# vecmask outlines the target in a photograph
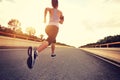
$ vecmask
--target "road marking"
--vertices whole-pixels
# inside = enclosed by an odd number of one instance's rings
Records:
[[[105,60],[105,58],[98,55],[92,54],[94,56],[100,59],[105,61],[118,67],[120,67],[120,65],[106,58]]]

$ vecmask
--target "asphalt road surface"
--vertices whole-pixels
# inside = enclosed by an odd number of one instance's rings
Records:
[[[58,47],[56,48],[56,52],[57,56],[55,58],[51,58],[50,53],[50,48],[48,48],[39,54],[39,55],[35,61],[33,68],[28,67],[28,63],[30,59],[27,54],[27,49],[0,49],[0,80],[120,80],[120,68],[102,60],[94,56],[90,55],[90,54],[79,49],[73,48],[62,47]]]

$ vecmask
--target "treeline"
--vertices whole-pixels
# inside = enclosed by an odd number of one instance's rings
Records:
[[[30,26],[26,27],[26,33],[23,33],[22,31],[22,27],[20,26],[22,26],[20,21],[17,19],[11,19],[7,22],[8,26],[7,27],[0,25],[0,35],[7,36],[11,37],[12,35],[12,34],[16,35],[14,34],[18,35],[17,38],[23,38],[24,39],[26,37],[31,40],[43,41],[44,39],[43,40],[43,36],[42,33],[39,37],[41,38],[39,38],[36,36],[35,35],[36,31],[34,27]],[[9,34],[7,34],[8,32]],[[9,35],[10,33],[11,35]],[[5,33],[2,33],[3,32]]]
[[[21,29],[15,30],[17,31],[10,29],[12,28],[8,28],[0,25],[0,36],[14,37],[15,34],[16,36],[16,38],[24,39],[28,38],[28,40],[32,40],[35,41],[33,40],[39,41],[43,41],[43,39],[36,37],[38,36],[31,35],[24,33],[23,33]]]
[[[7,37],[13,37],[13,35],[18,35],[18,36],[16,36],[16,38],[25,39],[25,38],[28,38],[28,40],[44,41],[43,40],[46,40],[42,38],[43,37],[43,35],[41,35],[41,38],[38,38],[37,36],[31,35],[22,32],[21,30],[17,30],[17,31],[11,29],[0,25],[0,36],[7,36]],[[62,45],[62,46],[69,46],[69,47],[74,47],[66,44],[68,44],[60,43],[60,42],[58,42],[56,43],[57,45]],[[23,37],[19,37],[19,36],[23,36]],[[11,34],[13,34],[11,35]],[[26,37],[24,38],[24,37]],[[31,39],[32,38],[32,39]]]
[[[68,45],[64,43],[57,42],[56,44],[59,45],[71,47],[75,47],[74,46]]]
[[[102,39],[95,43],[98,44],[102,44],[115,42],[120,42],[120,35],[116,35],[114,36],[108,36],[103,39]]]
[[[26,33],[23,33],[22,30],[21,26],[22,26],[20,21],[17,19],[12,19],[7,22],[8,26],[7,27],[3,26],[0,24],[0,36],[4,36],[13,37],[17,38],[30,40],[37,41],[41,41],[45,40],[44,37],[43,33],[42,35],[41,33],[38,37],[36,36],[35,35],[36,31],[34,27],[30,26],[26,27]],[[66,46],[70,46],[62,43],[57,42],[59,43],[57,43],[55,44]]]
[[[120,35],[115,35],[113,36],[108,36],[104,38],[99,40],[95,43],[90,43],[79,47],[91,47],[93,45],[98,45],[103,44],[116,42],[120,42]],[[120,47],[120,44],[112,44],[114,45],[110,45],[110,47]]]
[[[21,30],[17,31],[15,31],[11,29],[0,25],[0,31],[7,33],[16,34],[23,34],[23,32]]]

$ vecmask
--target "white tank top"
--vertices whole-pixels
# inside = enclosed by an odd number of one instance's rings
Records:
[[[54,15],[50,16],[49,25],[57,25],[55,26],[59,27],[59,16],[57,14],[57,9],[53,9],[53,14]]]

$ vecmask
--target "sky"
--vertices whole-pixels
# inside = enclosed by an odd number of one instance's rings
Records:
[[[57,42],[66,43],[66,44],[78,47],[89,43],[93,43],[99,41],[97,40],[102,39],[107,36],[119,35],[120,33],[120,0],[59,0],[59,7],[58,9],[62,11],[64,16],[64,24],[60,26],[59,32],[57,38]],[[46,24],[43,23],[44,9],[47,7],[51,7],[51,0],[0,0],[0,24],[4,26],[7,26],[8,21],[12,19],[18,19],[21,23],[22,30],[25,32],[26,27],[34,27],[36,30],[36,34],[37,36],[41,34],[43,34],[45,38],[47,37],[44,31]]]

